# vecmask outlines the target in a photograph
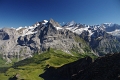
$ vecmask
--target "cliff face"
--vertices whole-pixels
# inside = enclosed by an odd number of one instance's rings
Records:
[[[107,23],[99,25],[93,25],[93,26],[82,24],[78,24],[74,22],[70,22],[72,23],[64,24],[66,25],[62,26],[69,30],[77,34],[82,38],[89,43],[90,46],[97,55],[102,56],[109,53],[116,53],[120,52],[120,41],[119,43],[120,38],[119,40],[120,25],[109,23]]]
[[[94,51],[95,52],[97,52],[95,53],[101,56],[109,53],[116,53],[120,52],[120,43],[117,38],[109,34],[104,31],[100,30],[96,30],[98,31],[95,31],[93,35],[90,37],[89,38],[87,34],[84,34],[87,32],[83,32],[80,36],[88,42],[89,42],[89,43],[91,47]]]

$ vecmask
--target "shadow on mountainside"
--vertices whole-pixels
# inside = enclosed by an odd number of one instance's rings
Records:
[[[84,58],[83,58],[76,61],[72,63],[70,63],[56,69],[57,68],[51,67],[47,68],[45,72],[42,74],[38,76],[41,77],[45,80],[71,80],[73,75],[77,75],[76,74],[80,72],[78,71],[83,71],[84,69],[88,67],[88,64],[89,66],[92,62],[92,58],[88,57]]]
[[[38,76],[41,77],[45,80],[70,80],[66,78],[65,78],[60,75],[59,74],[57,71],[58,70],[52,67],[50,67],[46,69],[45,73],[44,73]]]
[[[93,62],[92,63],[92,59],[89,57],[84,58],[69,64],[67,64],[61,67],[56,69],[52,67],[47,68],[45,73],[44,73],[40,75],[38,75],[46,80],[120,80],[120,53],[118,54],[107,54],[106,56],[100,57]]]
[[[81,72],[72,77],[72,80],[120,80],[120,53],[118,54],[107,54],[106,56],[102,57],[101,57],[97,59],[85,69]]]
[[[15,80],[19,79],[15,76],[10,78],[8,79],[10,80]]]

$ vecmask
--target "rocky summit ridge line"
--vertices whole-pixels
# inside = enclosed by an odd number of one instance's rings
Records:
[[[78,24],[73,21],[62,26],[57,22],[52,19],[48,20],[50,21],[44,20],[33,25],[28,27],[20,27],[16,29],[10,28],[4,28],[0,30],[0,55],[4,58],[2,59],[7,59],[8,63],[12,61],[10,61],[11,58],[24,59],[30,57],[36,53],[45,51],[49,48],[59,49],[72,55],[70,51],[73,50],[71,49],[77,50],[78,53],[85,53],[87,48],[88,53],[89,52],[92,52],[97,55],[100,56],[105,54],[106,53],[120,52],[120,48],[119,35],[120,25],[114,24],[104,24],[91,26],[82,24]],[[118,33],[118,34],[116,33],[117,31]]]

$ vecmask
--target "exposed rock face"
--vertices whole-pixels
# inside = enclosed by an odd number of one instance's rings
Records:
[[[109,23],[98,25],[93,25],[93,26],[81,24],[77,24],[72,22],[71,24],[67,24],[62,27],[64,27],[69,30],[77,34],[86,41],[87,41],[95,53],[100,56],[110,53],[120,52],[120,41],[119,43],[120,39],[119,35],[120,29],[120,25]]]
[[[100,30],[97,30],[93,32],[95,33],[91,36],[87,36],[89,35],[89,32],[85,31],[80,35],[82,38],[88,42],[89,42],[89,43],[91,47],[94,51],[95,53],[101,56],[109,53],[114,53],[118,52],[116,53],[120,52],[120,43],[117,38],[109,34],[104,31]]]
[[[16,31],[17,30],[5,28],[0,31],[2,31],[7,34],[1,41],[0,39],[0,51],[3,56],[3,58],[7,58],[12,56],[10,55],[16,54],[14,53],[18,51],[16,50],[15,49],[15,48],[17,44],[17,39],[19,35]],[[1,34],[1,36],[2,36],[2,35]]]
[[[5,32],[6,31],[0,30],[0,40],[5,40],[9,39],[9,35]]]
[[[89,45],[85,42],[83,44],[83,42],[78,40],[78,41],[75,40],[77,36],[79,40],[80,39],[82,39],[79,36],[68,30],[64,29],[56,22],[52,19],[48,20],[50,21],[45,21],[39,22],[34,25],[29,27],[30,28],[21,28],[14,30],[16,29],[2,29],[0,35],[1,33],[0,40],[1,38],[0,49],[2,55],[3,53],[3,57],[4,59],[9,58],[17,58],[19,61],[20,57],[22,59],[24,59],[28,57],[32,57],[33,53],[35,53],[45,51],[49,48],[59,49],[64,51],[68,53],[70,53],[70,50],[74,48],[77,48],[78,52],[83,53],[84,53],[84,48]],[[5,39],[7,40],[4,40]]]

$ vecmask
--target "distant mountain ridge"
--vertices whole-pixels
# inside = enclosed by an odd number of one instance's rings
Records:
[[[62,26],[69,30],[77,34],[86,41],[87,41],[96,54],[101,55],[108,53],[112,53],[117,52],[117,54],[120,50],[119,48],[120,48],[119,44],[120,46],[119,40],[120,36],[119,35],[120,25],[116,24],[109,23],[105,23],[100,25],[93,25],[93,26],[82,24],[78,24],[74,22],[74,23],[73,25],[73,21],[71,25],[70,24],[68,25],[64,24],[66,25]]]
[[[120,29],[120,25],[112,23],[105,23],[98,25],[91,25],[93,26],[89,25],[88,25],[77,23],[73,21],[69,22],[60,27],[60,23],[58,27],[55,28],[60,29],[64,29],[64,28],[72,31],[73,32],[78,33],[76,34],[80,34],[83,32],[81,31],[86,31],[90,29],[91,28],[93,30],[101,30],[105,31],[110,34],[114,36],[119,36],[119,33],[118,33]],[[31,26],[26,27],[28,26],[16,28],[16,30],[19,30],[25,28],[25,29],[29,29],[30,31],[30,29],[34,30],[32,29],[40,25],[41,24],[45,24],[49,21],[46,20],[42,20],[44,21],[38,22],[36,23]],[[92,30],[91,33],[92,35]]]
[[[12,61],[10,61],[11,58],[24,59],[30,57],[36,53],[42,52],[47,50],[49,48],[59,49],[72,55],[71,52],[72,49],[78,53],[89,53],[89,52],[99,56],[101,56],[108,53],[120,52],[120,45],[119,38],[116,38],[120,36],[119,35],[120,25],[114,24],[104,24],[91,26],[83,24],[78,24],[73,21],[65,24],[65,25],[62,26],[57,22],[52,19],[48,20],[50,21],[45,20],[38,22],[31,26],[27,27],[20,27],[16,29],[12,28],[4,28],[0,30],[0,52],[1,50],[0,56],[1,54],[3,58],[8,60],[8,63]],[[115,35],[113,34],[114,32],[115,34]]]

